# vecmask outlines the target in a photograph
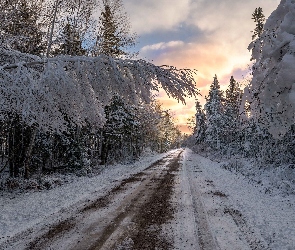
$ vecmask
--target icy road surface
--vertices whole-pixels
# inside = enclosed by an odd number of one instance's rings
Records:
[[[295,249],[294,197],[285,198],[266,194],[242,177],[220,168],[219,164],[193,153],[189,150],[177,149],[150,162],[149,166],[126,169],[129,174],[117,181],[110,182],[101,190],[88,195],[83,188],[92,189],[86,185],[79,185],[81,195],[73,196],[73,190],[62,187],[64,198],[70,206],[59,210],[53,213],[53,204],[54,193],[48,194],[50,198],[47,205],[50,214],[42,220],[41,215],[34,218],[37,222],[24,230],[13,230],[14,223],[4,223],[2,218],[10,218],[12,212],[4,209],[1,222],[12,232],[16,233],[0,238],[0,249],[106,249],[178,249],[182,250],[221,249],[227,250],[250,249]],[[17,209],[17,205],[23,204],[22,197],[17,197],[14,202],[7,200],[10,209]],[[113,179],[112,174],[119,174],[117,170],[108,174],[108,180]],[[19,215],[20,226],[26,220]],[[75,202],[67,200],[71,196],[75,197]],[[27,196],[28,200],[36,194],[32,193]]]

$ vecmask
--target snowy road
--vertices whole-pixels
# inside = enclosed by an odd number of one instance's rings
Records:
[[[167,249],[194,250],[217,249],[231,250],[246,249],[295,249],[294,221],[295,215],[294,208],[295,203],[294,199],[289,198],[287,203],[283,197],[274,197],[261,193],[258,188],[250,184],[245,180],[220,167],[219,164],[186,150],[179,149],[172,151],[145,167],[138,167],[130,172],[127,178],[122,178],[117,182],[109,182],[105,192],[98,192],[91,198],[77,202],[68,209],[62,209],[48,217],[45,221],[35,225],[9,238],[0,245],[0,249],[84,249]],[[272,223],[274,219],[280,220],[280,225]]]

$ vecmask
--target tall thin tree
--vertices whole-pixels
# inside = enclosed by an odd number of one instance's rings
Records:
[[[127,14],[124,10],[122,0],[103,0],[101,9],[102,9],[100,18],[99,19],[99,23],[96,42],[93,51],[93,55],[103,54],[114,57],[128,56],[132,56],[133,54],[127,51],[127,49],[133,47],[136,41],[136,35],[131,33],[131,27],[128,18]]]

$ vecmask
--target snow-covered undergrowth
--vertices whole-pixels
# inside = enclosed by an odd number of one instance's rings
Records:
[[[238,175],[241,175],[248,179],[249,182],[253,182],[256,185],[260,185],[265,193],[274,194],[280,194],[284,196],[289,195],[295,195],[295,164],[268,164],[263,160],[252,158],[248,158],[238,154],[231,154],[228,152],[223,152],[220,150],[214,150],[206,148],[204,145],[194,145],[192,148],[193,151],[202,156],[208,158],[214,162],[221,163],[221,167],[234,173]]]
[[[154,154],[150,153],[134,163],[125,165],[119,164],[104,167],[100,174],[91,177],[87,176],[76,176],[72,175],[64,176],[62,185],[56,185],[55,188],[49,189],[28,190],[27,192],[22,192],[16,191],[12,192],[0,191],[0,243],[13,236],[37,224],[42,224],[51,223],[50,219],[46,220],[46,217],[50,217],[66,210],[71,214],[71,210],[75,210],[75,204],[93,199],[96,195],[101,195],[107,192],[121,180],[141,171],[167,154]]]
[[[243,175],[245,177],[250,181],[261,186],[263,191],[266,193],[273,194],[275,195],[280,194],[284,196],[289,195],[295,195],[295,167],[293,164],[277,166],[271,165],[266,165],[260,166],[255,159],[242,158],[232,157],[232,159],[226,161],[221,164],[221,167],[234,173]]]

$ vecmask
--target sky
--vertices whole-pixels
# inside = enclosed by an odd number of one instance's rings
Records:
[[[152,62],[156,65],[171,65],[180,68],[189,68],[198,70],[196,78],[197,87],[201,95],[197,99],[204,105],[206,95],[216,73],[222,89],[226,89],[231,75],[243,85],[248,81],[244,80],[249,72],[250,59],[251,55],[247,48],[251,40],[251,30],[254,30],[255,24],[252,19],[252,14],[257,7],[261,7],[266,18],[274,11],[281,0],[166,0],[123,0],[133,31],[137,33],[138,37],[138,43],[135,48],[139,51],[140,57]],[[163,108],[171,110],[177,120],[177,124],[182,132],[189,133],[187,126],[187,119],[195,115],[195,98],[187,99],[185,106],[175,100],[169,98],[161,91],[158,98],[163,104]]]

